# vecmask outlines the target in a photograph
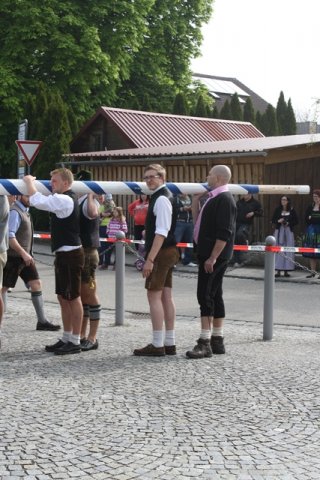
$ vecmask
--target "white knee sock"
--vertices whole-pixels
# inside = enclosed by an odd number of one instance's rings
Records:
[[[164,345],[167,346],[171,346],[175,345],[175,330],[166,330],[165,333]]]
[[[213,327],[212,336],[219,336],[223,337],[223,327]]]
[[[163,331],[157,331],[153,330],[152,344],[156,347],[162,347],[164,346],[163,339]]]
[[[73,332],[70,332],[64,331],[61,339],[64,343],[68,343],[70,341],[70,337],[72,333]]]
[[[211,337],[211,330],[207,330],[201,329],[201,331],[200,338],[203,339],[210,339]]]
[[[69,337],[69,341],[76,345],[79,345],[80,343],[80,334],[76,335],[74,334],[70,334]]]

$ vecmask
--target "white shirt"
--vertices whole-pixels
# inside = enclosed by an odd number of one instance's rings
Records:
[[[46,196],[39,192],[37,192],[29,197],[30,205],[31,205],[41,210],[48,211],[53,213],[59,218],[66,218],[71,215],[74,205],[72,198],[68,195],[56,193],[52,195]]]
[[[96,218],[97,217],[90,217],[88,214],[88,209],[87,194],[83,195],[78,199],[79,207],[83,202],[82,211],[84,215],[87,219],[92,220]],[[100,204],[96,198],[95,197],[94,202],[99,210]]]
[[[156,201],[154,206],[153,211],[156,217],[156,227],[155,234],[158,234],[167,237],[169,231],[171,227],[172,219],[172,205],[169,199],[162,194]],[[164,187],[162,185],[160,188]]]

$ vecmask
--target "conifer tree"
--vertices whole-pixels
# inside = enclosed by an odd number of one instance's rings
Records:
[[[276,115],[279,135],[285,135],[287,118],[287,104],[286,104],[283,92],[281,90],[277,104],[276,111]]]
[[[230,106],[232,119],[237,121],[241,121],[243,118],[242,110],[241,107],[238,95],[236,94],[238,93],[234,93],[231,98]]]
[[[287,114],[286,125],[285,134],[288,135],[295,135],[297,131],[297,129],[296,120],[291,101],[291,99],[289,99],[287,107]]]
[[[228,120],[232,120],[231,109],[230,104],[228,100],[226,100],[220,112],[220,118],[223,119]]]
[[[173,114],[182,115],[188,115],[187,105],[186,100],[184,94],[179,92],[176,96],[174,101],[173,110]]]
[[[202,94],[201,93],[198,97],[195,109],[194,116],[199,117],[207,117],[207,111],[205,102]]]
[[[261,111],[257,111],[255,115],[255,120],[254,124],[258,130],[262,132],[263,134],[262,130],[263,128],[262,121],[262,116],[260,112]]]
[[[243,115],[243,119],[244,121],[249,122],[253,124],[255,123],[255,114],[251,97],[248,97],[244,106]]]
[[[271,104],[268,104],[267,108],[265,112],[262,116],[262,133],[266,136],[276,136],[278,133],[277,123],[276,112],[274,108]]]
[[[212,111],[211,117],[217,119],[219,118],[219,112],[217,106],[214,106],[213,110]]]

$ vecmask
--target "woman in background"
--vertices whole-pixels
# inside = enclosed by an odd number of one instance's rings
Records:
[[[280,204],[275,210],[272,219],[272,223],[275,229],[274,233],[276,241],[276,245],[280,246],[291,247],[295,246],[293,227],[298,224],[298,218],[296,212],[291,204],[291,200],[285,195],[283,195],[280,200]],[[294,252],[277,253],[275,259],[275,268],[277,271],[275,277],[280,277],[282,270],[284,273],[284,277],[290,277],[289,271],[293,271],[295,267],[294,260]]]
[[[107,238],[107,226],[110,221],[112,214],[113,209],[115,208],[115,204],[113,200],[111,194],[104,194],[106,195],[101,195],[99,213],[100,211],[100,219],[99,234],[100,238]],[[107,254],[108,250],[111,245],[106,241],[100,241],[99,256],[99,269],[108,269],[108,263],[110,260],[110,255]]]
[[[305,221],[307,225],[306,234],[305,232],[303,246],[310,248],[320,248],[320,189],[313,190],[313,203],[307,209],[305,215]],[[320,253],[303,253],[303,256],[310,259],[310,265],[311,273],[306,278],[312,278],[316,276],[317,261],[320,257]]]

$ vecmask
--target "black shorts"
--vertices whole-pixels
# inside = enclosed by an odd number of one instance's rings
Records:
[[[36,280],[40,278],[36,267],[34,263],[28,266],[27,267],[21,257],[13,257],[8,256],[7,262],[3,274],[3,287],[10,288],[14,288],[19,276],[27,285],[29,281]]]
[[[55,264],[55,271],[56,293],[66,300],[73,300],[80,296],[81,292],[81,276],[84,265],[84,252],[82,246],[81,248],[66,252],[56,252]]]

